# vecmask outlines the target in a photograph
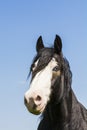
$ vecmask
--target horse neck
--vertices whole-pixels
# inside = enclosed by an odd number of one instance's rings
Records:
[[[65,124],[69,122],[70,118],[70,115],[72,111],[73,99],[74,99],[76,103],[77,101],[77,100],[72,90],[71,88],[67,95],[66,97],[65,95],[65,97],[61,99],[60,103],[54,105],[50,103],[48,105],[44,115],[46,116],[44,117],[45,119],[48,115],[48,120],[52,123],[54,124],[55,122],[55,124],[59,122],[59,124],[64,123],[62,124],[66,123]]]

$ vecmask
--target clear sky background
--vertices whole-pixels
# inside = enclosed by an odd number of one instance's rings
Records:
[[[29,70],[30,65],[33,57],[36,53],[35,47],[37,38],[41,35],[43,36],[43,40],[46,46],[52,45],[56,34],[58,34],[61,36],[63,44],[63,52],[65,56],[69,60],[72,72],[73,72],[73,78],[72,87],[79,101],[87,108],[87,0],[42,0],[0,0],[0,130],[37,130],[37,127],[40,120],[39,116],[35,116],[29,113],[24,105],[24,94],[29,87],[29,81],[26,80]]]

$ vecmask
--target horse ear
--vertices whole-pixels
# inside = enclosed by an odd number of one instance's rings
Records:
[[[43,47],[44,49],[43,39],[42,41],[42,36],[40,36],[37,41],[36,46],[36,51],[39,52]]]
[[[62,43],[61,39],[57,34],[54,41],[54,48],[56,53],[59,54],[61,53],[62,49]]]

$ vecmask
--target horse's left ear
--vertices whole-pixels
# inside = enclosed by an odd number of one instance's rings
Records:
[[[37,41],[36,46],[36,51],[39,52],[43,47],[44,49],[43,39],[42,41],[42,36],[40,36]]]
[[[61,39],[57,34],[54,41],[54,48],[56,53],[59,54],[61,53],[62,49],[62,43]]]

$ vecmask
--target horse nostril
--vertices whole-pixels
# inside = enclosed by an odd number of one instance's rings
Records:
[[[42,98],[40,97],[42,96],[37,95],[34,100],[34,104],[37,106],[41,105]]]
[[[38,101],[41,101],[41,96],[37,95],[36,99],[34,100]]]

